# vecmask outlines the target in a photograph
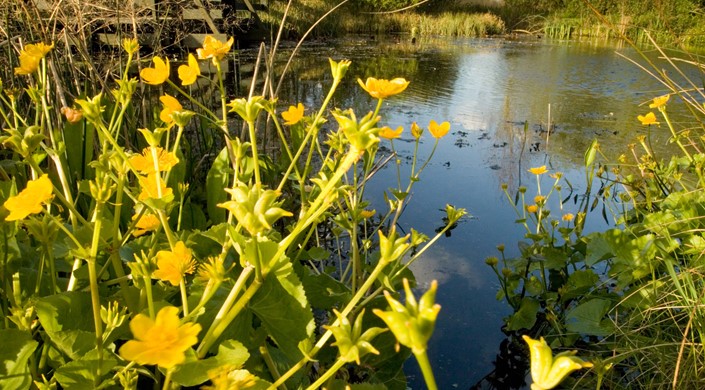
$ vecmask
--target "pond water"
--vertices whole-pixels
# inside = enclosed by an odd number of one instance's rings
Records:
[[[510,306],[495,299],[499,282],[484,261],[488,256],[498,256],[496,245],[505,243],[508,256],[518,255],[517,243],[523,239],[524,228],[514,223],[516,216],[500,185],[506,182],[511,193],[524,184],[532,195],[537,182],[526,169],[546,164],[551,172],[563,171],[580,195],[584,189],[583,153],[596,137],[609,159],[626,152],[637,135],[648,133],[635,117],[649,111],[645,103],[667,91],[656,80],[616,53],[637,59],[635,50],[603,42],[562,42],[539,40],[481,39],[426,39],[412,45],[406,38],[355,38],[302,48],[280,91],[280,102],[288,105],[303,102],[308,108],[319,105],[330,84],[328,58],[353,60],[345,81],[335,96],[334,106],[341,108],[353,107],[360,114],[374,109],[374,101],[357,85],[356,79],[404,77],[411,82],[406,92],[385,101],[382,111],[384,125],[405,127],[405,134],[394,143],[402,159],[402,171],[409,169],[413,146],[409,128],[413,120],[426,127],[430,120],[451,122],[451,133],[442,140],[433,159],[412,193],[413,199],[400,222],[405,231],[412,227],[429,235],[440,225],[446,203],[467,209],[471,217],[461,222],[449,237],[443,239],[412,268],[423,291],[433,279],[439,282],[437,302],[443,305],[428,352],[440,389],[489,388],[491,377],[500,380],[505,362],[495,361],[505,338],[501,328]],[[391,165],[378,173],[367,193],[377,211],[386,208],[381,193],[396,181],[396,171]],[[410,389],[425,388],[414,360],[406,365]],[[649,135],[654,145],[666,145],[668,136],[666,128],[654,128]],[[434,141],[427,133],[419,151],[422,157],[429,154]],[[588,218],[588,229],[604,228],[603,216]],[[569,213],[575,205],[569,201],[564,207]],[[509,388],[508,384],[494,384],[498,388]],[[550,135],[546,130],[550,115]],[[524,377],[519,373],[519,386]]]

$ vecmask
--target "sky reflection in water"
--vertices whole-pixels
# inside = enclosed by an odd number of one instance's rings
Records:
[[[500,187],[505,182],[513,193],[522,184],[533,198],[537,181],[526,169],[546,164],[552,172],[564,172],[580,195],[585,187],[582,165],[584,152],[594,138],[598,139],[605,154],[612,159],[624,152],[637,134],[646,134],[646,129],[639,125],[636,116],[648,112],[647,106],[638,106],[666,92],[655,80],[614,52],[619,51],[632,58],[637,58],[632,49],[593,43],[472,39],[468,40],[430,39],[413,46],[403,38],[372,42],[360,37],[328,46],[302,49],[280,96],[282,103],[292,104],[301,101],[309,108],[319,104],[331,83],[327,58],[352,60],[352,65],[334,100],[334,106],[341,108],[353,107],[361,117],[376,104],[357,85],[356,79],[404,77],[412,82],[403,94],[385,101],[382,111],[384,125],[405,127],[405,134],[394,143],[402,161],[402,185],[407,179],[414,147],[409,129],[412,120],[426,128],[430,120],[451,122],[451,132],[441,142],[431,163],[423,173],[412,194],[412,202],[403,215],[400,225],[406,230],[412,227],[430,236],[441,223],[445,203],[467,209],[472,217],[465,220],[412,267],[423,291],[434,278],[440,282],[437,299],[442,308],[429,352],[440,389],[469,388],[491,371],[503,334],[500,329],[503,317],[509,314],[508,305],[495,299],[498,283],[494,274],[484,262],[486,257],[498,255],[496,245],[505,243],[509,257],[518,255],[517,242],[523,239],[524,229],[515,223],[516,215]],[[396,171],[391,164],[375,176],[366,193],[374,208],[384,211],[383,191],[396,181]],[[425,388],[414,360],[406,365],[411,388]],[[654,145],[666,144],[667,129],[654,129],[651,135]],[[421,158],[429,155],[434,141],[426,131],[420,150]],[[593,215],[588,221],[587,229],[604,228],[601,215]],[[546,143],[549,103],[551,119],[555,126]],[[554,181],[544,174],[542,185],[545,191]],[[551,205],[552,214],[560,216],[559,203]],[[568,201],[565,212],[574,212],[575,205]]]

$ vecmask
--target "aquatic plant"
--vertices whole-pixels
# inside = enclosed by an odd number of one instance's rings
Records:
[[[16,71],[24,91],[0,87],[0,140],[7,163],[0,169],[1,295],[0,355],[10,364],[0,376],[0,385],[8,388],[103,387],[173,386],[228,385],[255,388],[316,388],[365,383],[404,388],[402,365],[411,352],[393,345],[408,345],[403,335],[385,330],[399,327],[369,313],[387,308],[383,296],[392,304],[403,286],[407,293],[407,306],[413,302],[411,265],[466,212],[446,206],[447,227],[430,238],[416,231],[401,237],[397,223],[429,158],[414,163],[405,181],[397,163],[398,181],[386,196],[388,208],[379,212],[368,209],[364,185],[381,163],[378,153],[382,101],[402,92],[408,82],[402,79],[365,84],[375,109],[359,117],[352,109],[329,111],[328,104],[352,63],[330,60],[332,85],[321,107],[293,106],[280,114],[276,97],[252,96],[228,99],[223,84],[222,60],[231,54],[232,39],[223,42],[209,36],[174,74],[170,60],[157,56],[135,77],[132,71],[140,44],[129,37],[123,41],[125,60],[119,77],[109,82],[110,91],[75,99],[61,116],[46,100],[57,81],[51,73],[51,44],[29,44],[17,55],[25,61]],[[187,167],[194,165],[185,155],[196,120],[220,134],[222,148],[212,160],[204,181],[187,180]],[[139,84],[154,91],[153,121],[135,128],[128,119]],[[212,83],[222,98],[215,108],[181,87]],[[427,342],[438,307],[422,297],[423,335]],[[277,139],[263,145],[264,121],[275,127]],[[198,61],[214,64],[213,81],[200,74]],[[421,132],[416,125],[415,143],[421,142]],[[71,131],[80,127],[81,143]],[[435,312],[432,319],[426,314],[430,304]],[[435,294],[435,285],[423,297]]]

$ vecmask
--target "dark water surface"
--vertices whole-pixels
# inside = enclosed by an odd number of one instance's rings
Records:
[[[331,83],[328,58],[353,60],[345,81],[335,96],[334,107],[353,108],[361,116],[373,109],[375,103],[357,84],[356,79],[404,77],[411,82],[406,92],[385,101],[382,111],[384,125],[405,127],[405,134],[394,143],[402,158],[402,180],[406,181],[414,145],[408,129],[413,120],[426,128],[430,120],[451,122],[451,133],[441,141],[434,158],[415,187],[411,206],[404,213],[400,224],[407,232],[410,226],[431,236],[441,224],[442,210],[447,203],[467,209],[470,215],[412,267],[422,291],[435,279],[439,282],[437,301],[443,306],[428,351],[440,389],[470,389],[494,369],[494,362],[505,335],[500,331],[509,306],[495,299],[498,283],[493,272],[483,261],[489,256],[498,256],[496,245],[505,244],[510,257],[518,254],[517,243],[523,239],[524,229],[514,223],[516,216],[500,187],[505,182],[513,192],[520,184],[529,187],[528,194],[535,194],[536,180],[526,169],[547,164],[551,172],[563,171],[580,194],[585,189],[583,159],[585,150],[596,137],[609,159],[626,152],[636,136],[648,132],[635,118],[649,111],[648,105],[638,106],[667,91],[657,81],[616,53],[637,59],[635,50],[605,43],[494,39],[429,39],[412,46],[405,38],[394,39],[353,38],[301,50],[279,96],[284,104],[304,103],[308,108],[319,106]],[[396,170],[390,165],[376,176],[367,193],[377,211],[386,209],[381,193],[396,182]],[[409,388],[426,388],[414,360],[408,361]],[[650,136],[655,145],[665,144],[668,136],[666,127],[652,129]],[[428,156],[434,140],[425,133],[419,156]],[[603,216],[588,218],[588,229],[604,228]],[[549,114],[554,126],[549,137],[546,131]],[[544,175],[543,188],[549,188],[553,180]],[[575,205],[571,202],[564,205],[566,212],[574,212]]]

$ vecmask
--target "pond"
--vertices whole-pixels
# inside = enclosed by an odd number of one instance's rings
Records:
[[[636,136],[649,131],[635,119],[649,110],[644,104],[667,91],[656,80],[618,54],[637,59],[636,50],[604,42],[564,42],[530,39],[425,39],[413,44],[405,37],[378,38],[372,35],[304,47],[295,60],[279,94],[282,104],[304,103],[308,108],[319,105],[330,84],[328,58],[352,60],[345,84],[337,92],[333,106],[343,108],[353,107],[360,114],[374,109],[374,102],[357,84],[356,79],[404,77],[411,82],[404,94],[386,100],[382,109],[384,125],[405,127],[405,134],[394,145],[402,160],[402,172],[409,169],[414,144],[408,129],[414,120],[426,128],[430,120],[451,122],[451,132],[440,143],[434,157],[415,188],[411,205],[403,215],[400,226],[407,231],[411,226],[429,235],[441,225],[446,203],[467,209],[471,216],[458,225],[413,267],[420,288],[425,291],[432,279],[439,282],[437,301],[443,306],[428,351],[440,389],[487,387],[490,379],[501,380],[506,362],[496,360],[506,335],[502,331],[503,317],[510,315],[509,306],[495,298],[499,286],[495,275],[484,259],[498,255],[497,244],[505,244],[507,256],[518,255],[517,244],[525,235],[501,186],[506,183],[511,193],[523,184],[532,195],[537,181],[526,169],[546,164],[551,172],[562,171],[573,184],[575,195],[585,190],[584,152],[595,138],[607,157],[613,159],[625,152]],[[382,194],[397,178],[392,163],[377,174],[367,193],[377,211],[386,208]],[[425,387],[413,359],[406,366],[410,388],[420,389]],[[667,145],[668,136],[666,128],[654,128],[649,136],[654,145]],[[604,228],[605,222],[600,214],[588,218],[587,230]],[[434,141],[426,134],[419,155],[428,157]],[[572,200],[564,205],[566,212],[575,212]]]

